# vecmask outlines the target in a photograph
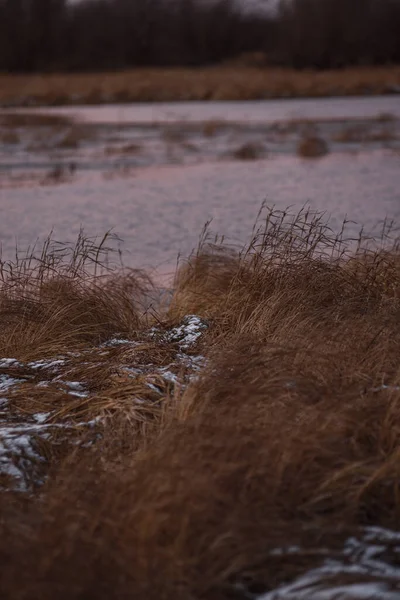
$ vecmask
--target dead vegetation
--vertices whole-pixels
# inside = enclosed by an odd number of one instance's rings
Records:
[[[85,238],[80,232],[75,245],[66,245],[58,242],[49,237],[42,248],[34,247],[25,254],[17,253],[15,261],[0,261],[0,277],[2,284],[0,303],[0,318],[2,322],[2,330],[0,336],[0,352],[4,356],[13,356],[23,360],[50,356],[62,351],[66,345],[71,349],[90,343],[99,343],[105,340],[117,330],[122,335],[130,335],[140,326],[139,310],[135,303],[139,297],[143,297],[150,280],[140,271],[129,273],[124,277],[115,275],[111,278],[102,259],[109,256],[110,247],[106,244],[111,238],[108,234],[98,243],[94,240]]]
[[[9,112],[5,111],[0,114],[0,126],[3,128],[9,128],[13,129],[17,128],[52,127],[50,128],[59,127],[67,127],[71,122],[69,118],[62,115],[45,113],[25,112]]]
[[[211,119],[203,123],[203,129],[202,129],[204,137],[213,137],[215,136],[222,131],[227,127],[226,123],[222,120],[215,119]]]
[[[255,160],[260,159],[265,157],[266,153],[264,146],[260,143],[251,142],[247,142],[235,150],[232,154],[233,158],[243,161]]]
[[[298,144],[297,149],[297,153],[299,157],[311,159],[323,157],[329,153],[329,147],[326,141],[322,138],[316,135],[304,135]]]
[[[1,144],[10,145],[14,145],[19,143],[20,139],[16,131],[11,130],[7,130],[3,131],[0,130],[0,142]]]
[[[43,106],[77,104],[97,104],[129,102],[154,102],[204,100],[251,100],[292,97],[314,97],[382,94],[395,92],[400,84],[400,66],[360,67],[324,71],[298,70],[288,68],[235,66],[218,65],[213,67],[162,69],[158,68],[78,74],[17,75],[0,75],[0,104],[7,106]]]
[[[32,391],[35,379],[21,385],[11,400],[12,411],[50,412],[50,402],[58,408],[53,417],[81,421],[85,415],[105,417],[93,439],[93,433],[52,461],[50,475],[38,494],[20,500],[11,493],[2,495],[1,546],[3,598],[101,598],[244,599],[263,592],[321,562],[316,546],[335,550],[341,539],[366,525],[397,527],[399,517],[400,389],[400,248],[393,229],[385,223],[381,240],[346,240],[346,227],[336,236],[321,216],[305,210],[296,215],[269,210],[248,247],[239,252],[220,244],[208,245],[205,235],[197,252],[178,270],[171,302],[163,311],[156,300],[139,304],[150,290],[142,276],[101,276],[93,271],[100,261],[95,245],[84,245],[83,255],[73,250],[72,259],[57,261],[55,252],[46,252],[38,263],[22,262],[17,269],[3,266],[0,319],[2,356],[13,356],[21,362],[78,351],[81,355],[69,358],[51,384],[60,386],[57,393]],[[184,364],[193,372],[196,343],[207,363],[186,388]],[[85,398],[67,396],[67,381],[83,381],[92,394]],[[187,319],[197,319],[203,333],[195,339],[186,338]],[[161,370],[175,361],[176,380],[172,387]],[[274,550],[295,544],[300,548],[297,556]],[[106,346],[118,333],[128,343]],[[146,364],[149,371],[128,374]],[[17,369],[12,377],[24,377]]]
[[[344,143],[365,143],[378,142],[383,143],[392,141],[396,139],[396,134],[390,126],[385,126],[371,131],[370,127],[359,125],[351,125],[353,126],[348,126],[333,137],[334,141]],[[380,120],[380,117],[377,122],[386,122]]]
[[[93,140],[95,136],[95,132],[94,128],[88,127],[81,125],[75,124],[68,129],[64,134],[60,140],[56,145],[57,148],[64,149],[78,149],[81,143],[89,140]]]
[[[133,143],[126,144],[117,146],[112,146],[106,147],[104,151],[107,156],[123,156],[136,155],[141,153],[142,148],[141,144]]]

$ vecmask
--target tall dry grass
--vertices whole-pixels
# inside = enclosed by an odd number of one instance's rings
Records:
[[[42,247],[29,248],[23,255],[17,251],[14,260],[0,260],[0,318],[2,325],[0,336],[0,353],[4,356],[13,356],[21,360],[32,360],[62,353],[66,346],[71,349],[90,343],[97,344],[108,339],[114,334],[132,335],[142,327],[141,317],[145,295],[152,288],[151,280],[141,271],[128,271],[119,276],[107,264],[110,254],[111,234],[106,234],[102,240],[95,240],[85,237],[81,230],[75,244],[63,244],[50,236]]]
[[[2,561],[4,598],[116,598],[215,599],[248,598],[251,592],[267,590],[320,562],[319,547],[335,548],[340,538],[367,524],[397,527],[399,517],[400,391],[399,355],[400,337],[400,269],[398,240],[386,227],[378,243],[365,238],[345,240],[345,228],[336,236],[321,216],[304,211],[294,215],[271,210],[249,244],[241,253],[220,245],[208,246],[205,241],[177,274],[174,297],[162,321],[164,326],[194,312],[210,323],[203,347],[208,365],[186,391],[171,398],[149,436],[135,441],[125,420],[114,414],[98,443],[72,451],[52,475],[39,495],[22,506],[10,496],[1,498],[2,510],[0,556]],[[291,554],[272,550],[298,543],[303,550],[295,560]]]
[[[240,65],[222,65],[205,68],[147,68],[119,71],[105,71],[101,73],[28,75],[14,75],[0,74],[0,103],[6,106],[40,106],[78,104],[105,104],[114,103],[207,100],[236,100],[241,101],[274,98],[343,96],[393,93],[400,85],[400,68],[396,66],[356,67],[335,70],[317,71],[310,69],[300,71],[288,68],[270,67],[248,67]]]

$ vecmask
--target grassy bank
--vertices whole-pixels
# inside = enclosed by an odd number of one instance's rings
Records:
[[[393,93],[400,88],[400,67],[372,67],[322,71],[302,70],[266,67],[251,67],[233,63],[232,65],[193,69],[180,68],[170,69],[136,69],[130,71],[76,74],[20,75],[0,75],[0,105],[8,106],[90,104],[203,100],[255,100],[273,98],[318,97]]]
[[[332,233],[320,215],[302,211],[298,215],[269,211],[248,247],[239,252],[222,244],[202,244],[177,273],[174,289],[160,294],[143,273],[94,273],[103,263],[102,249],[81,238],[75,249],[49,245],[36,262],[28,258],[17,264],[3,263],[0,298],[2,415],[2,466],[13,452],[12,469],[2,478],[0,540],[3,598],[41,598],[246,599],[273,588],[321,562],[320,546],[336,549],[344,537],[367,525],[397,527],[399,518],[400,386],[399,359],[400,331],[400,268],[398,243],[387,228],[376,245],[363,238],[350,242]],[[9,429],[24,423],[34,428],[30,447],[25,440],[21,453]]]

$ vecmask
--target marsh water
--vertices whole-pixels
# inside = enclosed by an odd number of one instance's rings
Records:
[[[2,212],[0,234],[3,256],[14,254],[16,244],[21,250],[52,231],[57,239],[71,241],[82,226],[88,236],[101,235],[111,229],[122,238],[125,264],[135,266],[154,267],[164,272],[173,269],[179,253],[185,257],[195,246],[204,223],[211,221],[209,229],[238,244],[247,241],[261,204],[298,208],[306,204],[332,215],[332,227],[339,227],[343,217],[355,222],[354,232],[362,225],[370,231],[385,218],[400,218],[400,96],[365,98],[292,100],[234,103],[223,102],[58,108],[23,111],[21,120],[8,121],[10,114],[6,111],[0,112],[0,197]],[[327,150],[320,157],[308,159],[297,155],[298,143],[309,136],[323,139]],[[39,123],[29,117],[39,113],[43,118]]]

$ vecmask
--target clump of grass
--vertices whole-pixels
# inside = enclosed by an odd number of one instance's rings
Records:
[[[99,391],[93,403],[112,413],[97,443],[79,447],[57,465],[45,488],[22,507],[11,499],[0,497],[5,518],[0,521],[0,546],[5,568],[2,584],[4,598],[78,598],[95,594],[100,600],[110,597],[184,599],[189,598],[246,599],[254,589],[259,595],[321,563],[321,553],[333,552],[341,538],[352,535],[365,525],[397,527],[400,511],[398,488],[400,441],[400,377],[398,359],[400,340],[400,274],[399,241],[387,226],[379,241],[346,239],[346,222],[336,235],[322,215],[303,210],[296,214],[271,209],[262,214],[248,246],[239,251],[221,244],[209,245],[205,234],[197,251],[178,271],[171,305],[145,345],[134,345],[115,358],[125,364],[158,355],[156,361],[167,366],[175,352],[166,331],[168,323],[179,322],[183,315],[197,314],[209,325],[202,349],[207,364],[182,394],[177,387],[162,407],[157,406],[155,389],[141,388],[145,400],[135,422],[126,417],[132,389],[137,396],[138,380],[112,390],[104,367],[95,366],[87,381]],[[75,276],[81,253],[60,270],[62,277]],[[78,360],[69,366],[73,378],[81,379],[87,367]],[[27,295],[29,284],[7,291],[16,300]],[[89,293],[85,298],[90,314],[100,314]],[[77,399],[77,415],[90,408],[88,400]],[[29,308],[23,303],[20,313],[29,326]],[[131,435],[133,423],[140,423],[141,436]],[[297,546],[296,556],[276,549]],[[141,321],[127,319],[138,332]],[[97,334],[105,332],[95,318]],[[108,316],[116,319],[114,303]],[[104,360],[113,364],[112,350]],[[156,407],[146,415],[147,402]],[[50,297],[45,284],[44,300]]]
[[[207,121],[203,124],[202,132],[203,130],[203,135],[206,137],[213,137],[219,133],[226,125],[223,121],[216,119],[212,119]]]
[[[233,158],[243,161],[247,161],[260,159],[265,157],[265,150],[262,144],[253,142],[247,142],[235,150],[232,154]]]
[[[380,128],[379,130],[370,130],[365,124],[364,126],[358,125],[354,125],[346,127],[334,137],[334,141],[338,142],[347,143],[383,142],[387,142],[395,139],[395,135],[392,130],[387,127]]]
[[[172,126],[167,126],[163,128],[162,133],[162,138],[165,142],[170,143],[176,143],[180,144],[184,142],[186,138],[186,134],[181,126],[177,126],[171,125]]]
[[[140,325],[140,310],[137,302],[150,284],[150,280],[140,271],[127,272],[125,277],[108,275],[105,269],[110,256],[112,236],[108,234],[101,240],[86,238],[80,231],[75,245],[63,244],[49,237],[41,249],[37,246],[29,249],[25,255],[17,253],[15,261],[0,261],[0,318],[3,324],[0,340],[0,352],[5,356],[13,355],[22,358],[53,355],[61,351],[67,342],[71,345],[91,342],[99,343],[115,333],[132,334]]]
[[[65,116],[46,113],[37,113],[33,112],[29,113],[24,113],[19,111],[17,112],[3,112],[0,116],[0,126],[6,128],[25,128],[48,127],[55,128],[53,127],[67,126],[71,124],[71,122],[69,118]]]
[[[130,144],[126,144],[122,146],[114,147],[116,146],[109,147],[105,149],[105,153],[110,156],[117,155],[134,155],[140,153],[142,149],[141,144],[131,143]]]
[[[76,163],[71,162],[67,164],[57,164],[52,167],[41,181],[41,185],[52,185],[61,184],[69,181],[76,170]]]
[[[387,112],[382,112],[377,118],[378,121],[383,123],[392,122],[396,120],[396,118],[394,114]]]
[[[319,158],[324,156],[329,153],[329,147],[326,141],[322,138],[318,136],[314,135],[305,135],[300,141],[297,147],[297,153],[299,157],[306,158]]]
[[[18,133],[12,130],[4,131],[0,132],[0,143],[8,145],[14,145],[19,143],[20,139]]]
[[[84,126],[75,125],[69,129],[58,143],[57,147],[61,149],[75,149],[79,147],[82,142],[87,140],[93,138],[94,131]]]
[[[392,141],[396,139],[396,135],[395,134],[391,129],[385,128],[379,131],[373,132],[367,137],[367,141],[372,142],[388,142]]]
[[[366,132],[365,127],[358,125],[354,125],[352,126],[348,126],[342,129],[339,133],[334,136],[334,141],[344,143],[355,143],[362,142],[365,138]]]

